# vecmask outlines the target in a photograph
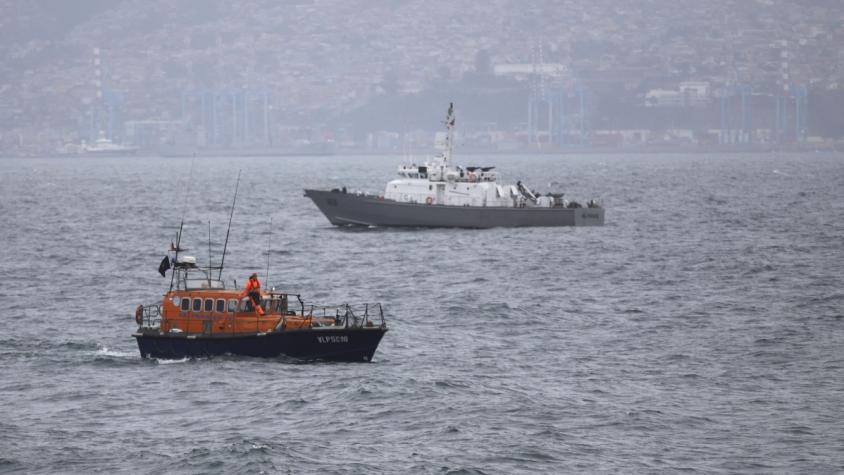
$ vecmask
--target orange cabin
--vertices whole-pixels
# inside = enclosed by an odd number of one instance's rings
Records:
[[[267,332],[277,330],[292,330],[324,324],[325,317],[315,317],[291,310],[288,306],[288,295],[281,293],[263,293],[261,306],[265,315],[259,315],[255,310],[250,299],[233,290],[220,289],[191,291],[187,290],[170,291],[165,296],[162,303],[160,328],[163,332],[180,331],[191,334],[244,333]]]
[[[141,310],[143,316],[160,316],[160,332],[183,332],[189,334],[230,334],[293,330],[333,323],[335,318],[317,317],[305,313],[304,303],[297,297],[293,308],[289,307],[289,294],[261,290],[263,316],[255,310],[251,299],[237,289],[226,289],[222,281],[210,277],[211,270],[199,268],[191,261],[177,263],[175,267],[174,288],[166,293],[156,312],[151,313],[148,305],[146,313]]]

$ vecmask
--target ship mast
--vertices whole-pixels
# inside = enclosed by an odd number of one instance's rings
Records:
[[[218,276],[218,280],[222,280],[222,274],[226,253],[227,245],[229,238],[230,230],[234,211],[241,173],[242,170],[239,170],[237,178],[233,201],[230,212],[230,216],[228,224],[226,236],[225,240],[224,245],[220,268]]]
[[[453,133],[455,122],[455,117],[453,107],[453,101],[449,106],[445,123],[447,131],[446,138],[446,145],[443,154],[443,162],[446,166],[452,157],[453,145]]]

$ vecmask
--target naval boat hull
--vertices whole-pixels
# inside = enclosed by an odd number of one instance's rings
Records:
[[[528,207],[520,208],[506,207],[449,206],[443,205],[399,202],[376,196],[318,190],[306,189],[304,194],[311,199],[333,225],[381,226],[392,227],[441,227],[474,228],[543,226],[587,226],[604,224],[604,208],[570,208],[556,207],[550,208]]]
[[[387,329],[380,327],[366,327],[362,328],[317,328],[244,334],[213,334],[209,335],[177,333],[163,333],[153,329],[143,329],[133,335],[137,340],[142,358],[176,359],[225,355],[232,355],[256,357],[273,357],[286,356],[298,359],[359,362],[371,361],[378,345]]]

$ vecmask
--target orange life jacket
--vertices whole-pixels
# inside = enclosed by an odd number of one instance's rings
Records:
[[[260,292],[260,283],[257,277],[248,279],[244,289],[243,295],[245,296],[253,292]],[[259,302],[254,298],[249,298],[251,299],[256,312],[260,315],[264,315],[264,311],[259,304]],[[260,300],[260,297],[257,298]]]
[[[245,286],[245,290],[247,293],[253,291],[260,291],[261,286],[259,280],[256,278],[253,279],[251,277],[247,282]]]

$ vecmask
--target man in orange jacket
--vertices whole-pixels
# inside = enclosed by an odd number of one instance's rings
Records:
[[[260,291],[261,285],[256,273],[252,273],[246,283],[242,296],[248,296],[250,299],[256,312],[260,315],[264,315],[263,308],[260,306],[261,302],[261,296]]]

